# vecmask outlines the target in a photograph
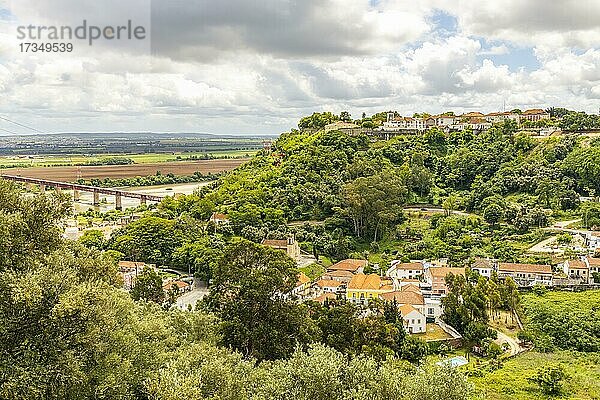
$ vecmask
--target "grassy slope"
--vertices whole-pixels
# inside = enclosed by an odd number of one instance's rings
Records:
[[[525,400],[544,399],[545,397],[537,390],[536,386],[529,383],[526,379],[535,374],[536,370],[543,366],[555,364],[562,365],[569,376],[565,388],[565,395],[561,398],[576,399],[600,399],[600,353],[582,353],[567,351],[558,351],[546,354],[533,351],[523,354],[506,362],[503,368],[483,376],[471,378],[478,388],[482,391],[486,399],[495,400]],[[530,294],[523,296],[523,303],[525,308],[537,305],[544,305],[552,309],[559,310],[575,309],[583,315],[593,307],[597,307],[600,302],[600,291],[590,291],[581,293],[559,292],[548,292],[543,297]]]
[[[547,398],[539,391],[535,385],[528,382],[527,378],[534,375],[538,368],[547,365],[562,365],[569,376],[565,388],[565,395],[561,398],[570,399],[600,399],[600,354],[594,353],[580,353],[563,351],[546,354],[534,352],[525,353],[506,362],[501,369],[487,374],[482,377],[470,378],[481,391],[485,399],[494,400],[531,400]]]

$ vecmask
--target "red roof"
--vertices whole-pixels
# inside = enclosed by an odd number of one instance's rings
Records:
[[[550,265],[525,264],[512,263],[499,263],[499,271],[510,272],[540,273],[545,274],[552,274],[552,270]]]

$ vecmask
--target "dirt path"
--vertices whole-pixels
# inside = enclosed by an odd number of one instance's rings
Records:
[[[500,331],[496,330],[498,337],[495,341],[495,343],[501,346],[504,343],[508,343],[509,347],[509,352],[508,357],[514,356],[524,351],[524,350],[519,344],[517,340],[507,335]]]

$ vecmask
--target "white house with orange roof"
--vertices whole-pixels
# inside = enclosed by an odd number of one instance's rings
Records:
[[[427,280],[431,285],[431,293],[435,295],[446,295],[448,292],[448,288],[446,285],[446,277],[448,274],[459,275],[465,276],[465,267],[431,267],[427,269],[425,276]]]
[[[548,113],[542,109],[531,109],[523,112],[520,116],[521,120],[525,120],[534,122],[537,121],[550,118],[550,114]]]
[[[309,294],[309,290],[311,286],[311,279],[307,275],[301,272],[297,275],[297,281],[295,286],[293,290],[292,288],[291,294],[300,298],[306,298]]]
[[[519,286],[534,286],[535,284],[539,284],[552,287],[553,279],[552,269],[550,265],[527,264],[509,263],[498,263],[498,276],[501,278],[511,277]]]
[[[413,279],[417,279],[421,277],[424,273],[424,266],[422,261],[413,261],[406,263],[404,263],[399,260],[393,260],[390,267],[386,272],[386,276],[387,276],[395,280]]]
[[[426,333],[426,317],[418,309],[408,303],[398,308],[402,315],[405,328],[407,332],[411,334],[420,333]]]
[[[583,260],[566,260],[563,264],[563,271],[567,276],[570,279],[579,281],[580,283],[589,284],[591,277],[590,268],[588,264]]]
[[[590,280],[592,283],[594,279],[594,274],[596,274],[600,273],[600,258],[588,256],[586,256],[583,260],[589,268]]]

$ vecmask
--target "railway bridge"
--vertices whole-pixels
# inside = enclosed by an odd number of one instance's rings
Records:
[[[115,197],[115,209],[122,210],[122,197],[139,199],[141,204],[146,204],[147,201],[160,202],[164,197],[126,191],[112,188],[106,188],[70,183],[32,178],[19,176],[0,174],[0,178],[7,180],[24,183],[27,185],[38,185],[41,191],[45,191],[45,189],[51,187],[58,191],[64,189],[73,191],[74,201],[78,201],[80,197],[80,192],[88,192],[93,194],[93,205],[97,207],[100,203],[100,194],[110,195]]]

